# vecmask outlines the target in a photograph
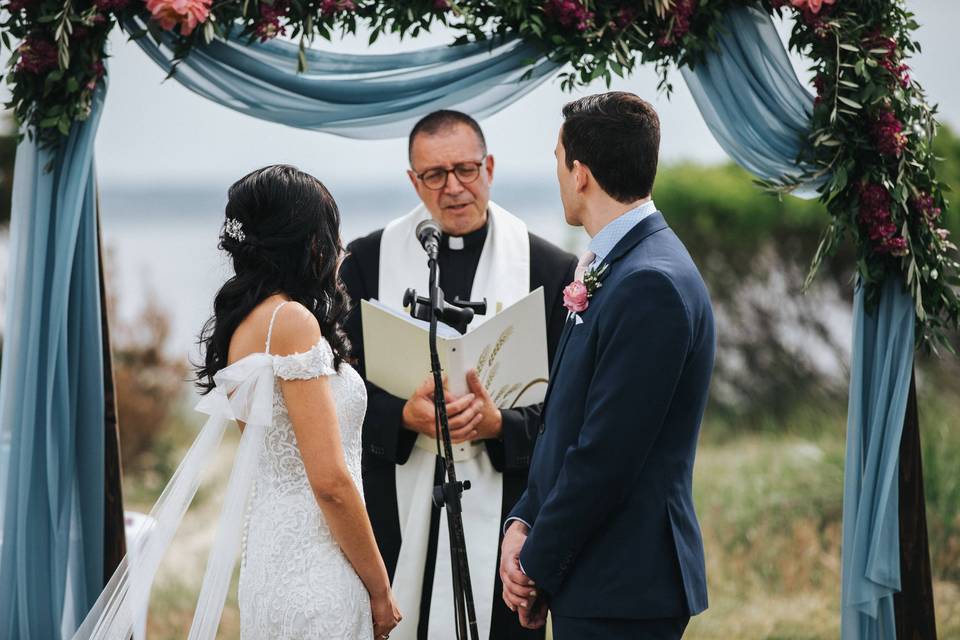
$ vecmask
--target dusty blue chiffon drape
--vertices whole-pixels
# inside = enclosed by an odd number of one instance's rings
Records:
[[[94,164],[94,141],[106,86],[97,92],[89,120],[74,126],[58,151],[43,150],[30,140],[20,143],[16,157],[2,370],[0,374],[0,438],[7,448],[0,465],[5,477],[0,554],[0,638],[59,638],[62,629],[71,632],[102,589],[104,484],[104,397]]]
[[[0,636],[19,639],[69,636],[97,595],[102,583],[104,427],[103,380],[93,144],[106,86],[102,86],[88,121],[74,126],[64,147],[53,153],[25,140],[17,152],[3,363],[0,378]],[[252,44],[220,40],[193,52],[179,67],[173,79],[199,95],[259,119],[356,138],[405,136],[416,119],[435,108],[458,108],[481,119],[512,103],[552,76],[558,66],[519,39],[384,55],[357,56],[307,50],[308,72],[296,73],[297,46],[281,41]],[[897,536],[897,455],[913,356],[913,307],[899,282],[884,286],[878,310],[867,314],[860,291],[856,299],[845,490],[842,601],[844,639],[893,639],[892,593],[899,588],[899,546]],[[713,135],[730,156],[753,174],[766,180],[807,179],[795,193],[810,198],[827,175],[807,180],[811,167],[802,160],[813,100],[796,77],[769,16],[760,8],[740,7],[729,11],[716,51],[702,64],[681,71]],[[135,41],[162,69],[171,69],[171,49],[146,38]],[[144,27],[135,19],[124,26],[131,31]]]

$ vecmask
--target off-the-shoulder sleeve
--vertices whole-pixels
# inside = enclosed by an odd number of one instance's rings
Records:
[[[321,338],[311,349],[305,352],[292,354],[283,356],[279,355],[272,355],[274,372],[277,377],[287,380],[302,380],[325,376],[336,375],[337,371],[334,367],[334,358],[332,350],[326,339]]]

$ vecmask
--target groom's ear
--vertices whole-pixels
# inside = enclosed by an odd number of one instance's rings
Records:
[[[589,169],[578,160],[574,160],[572,170],[573,175],[575,182],[575,187],[576,193],[584,193],[589,185],[592,175]]]

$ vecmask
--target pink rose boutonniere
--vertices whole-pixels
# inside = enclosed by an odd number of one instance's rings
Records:
[[[583,321],[578,316],[589,307],[589,300],[602,285],[602,279],[610,265],[605,264],[598,269],[590,269],[584,275],[583,280],[575,280],[565,287],[563,291],[563,306],[577,319],[578,324]]]

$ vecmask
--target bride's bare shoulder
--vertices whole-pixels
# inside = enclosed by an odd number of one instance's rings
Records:
[[[236,328],[230,340],[228,362],[233,362],[250,354],[264,352],[267,348],[267,342],[269,337],[269,353],[283,355],[304,350],[303,343],[310,342],[305,348],[312,346],[320,337],[319,325],[312,313],[300,303],[292,301],[281,295],[273,295],[263,300],[246,315]],[[271,320],[274,325],[271,332]]]
[[[277,314],[274,321],[269,353],[276,355],[288,355],[307,351],[313,347],[322,336],[319,323],[313,313],[303,305],[295,301],[291,301],[283,306]]]

